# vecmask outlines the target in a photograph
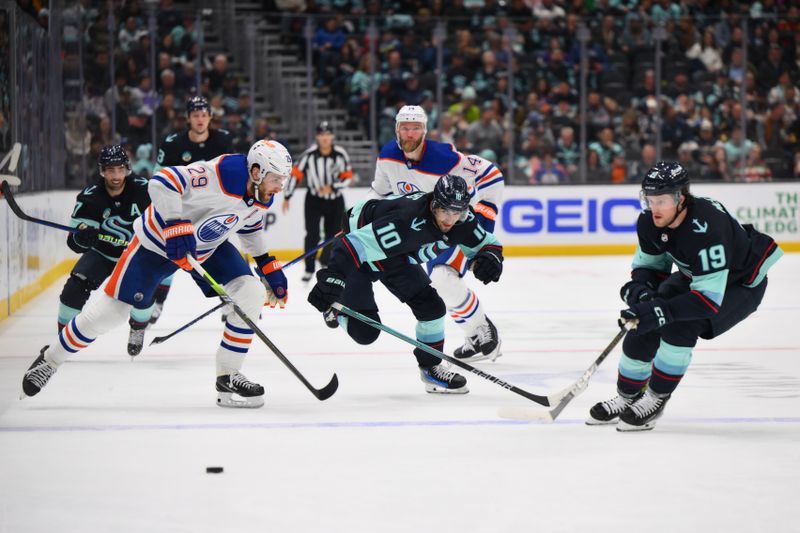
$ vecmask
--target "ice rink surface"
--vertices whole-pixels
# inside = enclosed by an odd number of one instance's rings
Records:
[[[249,530],[271,532],[556,532],[800,531],[797,507],[800,476],[800,254],[788,254],[771,270],[766,298],[755,315],[718,339],[700,342],[687,375],[652,433],[620,434],[611,427],[586,427],[583,422],[591,404],[613,396],[620,347],[607,359],[586,389],[552,425],[499,419],[498,407],[536,405],[477,376],[467,375],[471,392],[463,397],[425,394],[410,347],[384,333],[371,347],[358,346],[340,330],[329,330],[305,299],[308,289],[300,281],[302,266],[289,269],[290,299],[285,311],[265,309],[260,327],[313,384],[321,388],[336,371],[341,387],[331,399],[319,403],[256,337],[243,371],[268,389],[265,407],[254,410],[219,409],[215,404],[214,355],[223,328],[216,314],[161,345],[147,348],[132,362],[126,353],[127,326],[116,329],[63,366],[39,396],[19,401],[21,376],[43,345],[54,342],[60,281],[0,326],[0,532],[212,532]],[[477,289],[503,340],[503,358],[475,365],[523,389],[542,394],[554,392],[576,380],[615,335],[620,286],[628,276],[630,257],[508,258],[501,283]],[[146,342],[179,326],[217,303],[204,298],[187,275],[179,275],[159,323],[147,333]],[[413,337],[413,315],[382,288],[377,289],[383,322]],[[451,352],[463,339],[460,331],[448,318],[446,351]],[[206,466],[223,466],[223,474],[206,474]]]

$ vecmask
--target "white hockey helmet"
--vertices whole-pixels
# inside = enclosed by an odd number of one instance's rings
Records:
[[[259,140],[252,145],[248,153],[247,158],[248,171],[255,165],[259,166],[258,180],[255,185],[260,184],[268,172],[273,172],[283,177],[287,178],[290,176],[292,167],[292,158],[287,149],[279,142],[272,140]]]
[[[424,134],[427,134],[427,116],[425,111],[421,106],[411,105],[405,105],[397,112],[395,119],[396,123],[395,127],[398,144],[400,143],[399,134],[399,129],[400,123],[407,122],[414,122],[423,124]]]

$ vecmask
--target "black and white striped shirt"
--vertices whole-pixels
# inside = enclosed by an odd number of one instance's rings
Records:
[[[350,185],[353,177],[353,173],[349,156],[344,149],[334,144],[330,154],[323,156],[316,144],[312,144],[301,156],[292,169],[292,173],[284,191],[284,199],[290,199],[297,187],[305,178],[309,194],[321,198],[331,200],[342,195],[342,189]],[[326,185],[333,188],[333,193],[323,194],[319,190]]]

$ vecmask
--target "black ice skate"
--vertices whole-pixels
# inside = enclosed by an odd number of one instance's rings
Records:
[[[221,407],[250,408],[257,408],[264,405],[264,388],[260,385],[250,381],[242,374],[237,371],[229,375],[218,376],[216,382],[216,389],[218,393],[217,405]]]
[[[617,431],[623,432],[652,430],[655,426],[656,420],[661,417],[665,406],[670,397],[670,394],[661,395],[648,389],[640,398],[633,403],[621,414],[617,427]]]
[[[493,361],[502,355],[500,350],[501,344],[496,327],[487,317],[485,324],[479,326],[476,335],[467,338],[463,347],[456,348],[454,352],[454,356],[461,361],[472,362],[490,359]]]
[[[305,272],[302,277],[301,279],[304,284],[308,284],[312,278],[314,273],[312,272]]]
[[[131,327],[130,331],[129,336],[127,347],[128,354],[132,357],[137,356],[141,351],[143,346],[145,330],[144,328],[138,329]]]
[[[601,425],[616,424],[620,415],[625,411],[625,409],[641,397],[642,393],[628,397],[620,394],[611,399],[596,404],[590,409],[589,418],[585,421],[586,425]]]
[[[425,383],[426,391],[430,393],[461,394],[467,394],[469,390],[466,385],[466,379],[461,375],[451,371],[441,364],[430,367],[420,367],[421,380]]]
[[[49,345],[42,348],[39,355],[34,361],[25,373],[22,382],[22,388],[23,392],[20,398],[31,397],[39,393],[57,370],[57,367],[45,360],[44,353],[49,347]]]

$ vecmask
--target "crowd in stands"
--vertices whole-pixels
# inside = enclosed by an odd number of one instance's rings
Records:
[[[370,94],[374,88],[377,105],[377,140],[380,145],[394,138],[394,114],[404,104],[420,104],[429,114],[428,138],[450,142],[463,152],[479,154],[507,168],[514,166],[515,183],[566,183],[579,181],[581,45],[577,34],[584,23],[590,32],[587,47],[587,182],[635,182],[656,158],[659,137],[661,157],[679,159],[693,175],[703,180],[754,181],[800,177],[800,2],[793,0],[728,1],[606,0],[431,0],[263,0],[264,9],[282,21],[282,40],[306,47],[302,29],[309,16],[317,26],[312,39],[316,86],[329,88],[331,105],[348,110],[350,124],[369,132]],[[84,0],[69,3],[63,15],[64,35],[82,39],[84,88],[80,106],[67,107],[66,144],[73,161],[87,155],[93,163],[102,145],[123,142],[142,173],[152,171],[152,120],[156,121],[157,137],[186,128],[184,106],[188,97],[199,93],[211,99],[212,127],[231,130],[241,151],[254,139],[270,135],[269,125],[262,119],[251,125],[251,100],[225,54],[199,56],[195,11],[182,11],[170,0],[161,0],[157,12],[157,35],[150,35],[144,0],[114,3],[115,34],[108,33],[108,1]],[[38,0],[18,0],[18,4],[46,27],[48,13]],[[657,100],[655,38],[662,27],[661,100]],[[437,73],[436,27],[444,21],[443,72]],[[377,27],[374,69],[368,29],[373,20]],[[444,105],[439,110],[435,97],[439,78],[443,85]],[[150,47],[156,47],[157,65],[153,73],[149,69]],[[0,134],[6,128],[0,109]],[[746,35],[741,21],[748,20]]]
[[[392,139],[394,112],[404,104],[422,105],[430,114],[429,138],[452,142],[460,150],[487,156],[503,166],[514,165],[525,183],[559,183],[575,181],[579,163],[579,94],[581,50],[577,29],[585,22],[591,35],[587,45],[588,182],[638,181],[644,168],[654,161],[660,132],[662,158],[680,159],[694,175],[707,180],[761,181],[799,176],[800,95],[798,91],[800,8],[794,1],[733,2],[645,0],[560,1],[556,0],[454,0],[449,2],[333,0],[311,2],[285,0],[274,3],[294,13],[313,15],[318,27],[312,41],[315,56],[317,85],[331,87],[333,104],[347,108],[353,122],[360,122],[368,132],[370,90],[377,89],[379,143]],[[440,19],[447,23],[442,75],[444,102],[441,112],[436,107],[436,63],[435,26]],[[656,99],[655,40],[660,24],[663,28],[661,100]],[[368,22],[373,15],[377,26],[375,70],[371,68]],[[301,46],[303,32],[286,24]],[[514,142],[515,159],[508,162],[509,142]],[[746,87],[746,111],[742,110],[742,79]],[[513,101],[509,101],[508,84],[513,84]],[[746,137],[740,129],[745,112]],[[746,38],[742,26],[743,18],[748,21]]]

